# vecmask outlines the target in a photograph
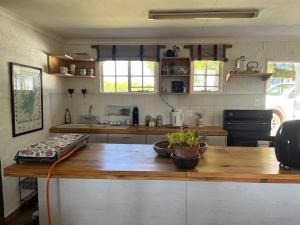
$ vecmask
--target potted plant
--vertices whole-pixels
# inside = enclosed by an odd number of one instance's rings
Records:
[[[200,136],[199,136],[195,130],[191,130],[187,131],[179,130],[181,131],[167,134],[168,139],[169,143],[169,148],[170,148],[174,149],[174,153],[176,157],[184,159],[190,159],[204,154],[204,153],[207,149],[207,145],[204,141],[206,137]]]

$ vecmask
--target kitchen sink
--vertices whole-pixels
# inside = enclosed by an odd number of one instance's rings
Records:
[[[110,129],[125,129],[129,128],[129,125],[121,126],[113,126],[106,124],[65,124],[56,126],[58,128],[93,128]]]

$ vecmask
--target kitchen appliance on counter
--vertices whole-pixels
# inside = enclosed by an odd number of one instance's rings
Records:
[[[171,113],[171,125],[175,127],[181,127],[183,125],[184,115],[181,109],[175,109],[177,110],[173,110]]]
[[[300,168],[300,120],[296,120],[292,121],[287,121],[282,124],[278,130],[276,135],[275,144],[275,152],[277,160],[281,163],[282,166]]]
[[[273,140],[270,136],[271,128],[271,122],[273,115],[272,110],[224,110],[223,119],[223,128],[228,131],[227,142],[227,146],[257,146],[257,141],[262,140]]]

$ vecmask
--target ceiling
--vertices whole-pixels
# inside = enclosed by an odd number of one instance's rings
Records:
[[[23,18],[33,24],[48,31],[68,39],[91,38],[187,38],[212,37],[245,37],[296,36],[300,36],[300,0],[167,0],[55,0],[0,0],[0,6]],[[153,9],[217,9],[219,8],[256,8],[260,9],[260,13],[257,18],[247,19],[202,19],[180,20],[148,20],[148,10]]]

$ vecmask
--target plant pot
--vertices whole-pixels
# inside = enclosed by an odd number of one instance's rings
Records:
[[[178,157],[173,153],[172,152],[171,157],[173,162],[178,168],[183,169],[193,169],[198,165],[199,161],[199,160],[201,157],[201,155],[199,155],[195,157],[189,159],[185,159]]]
[[[199,150],[198,146],[183,146],[175,145],[174,147],[173,145],[174,152],[176,156],[176,157],[184,159],[189,159],[197,157],[199,154]]]

